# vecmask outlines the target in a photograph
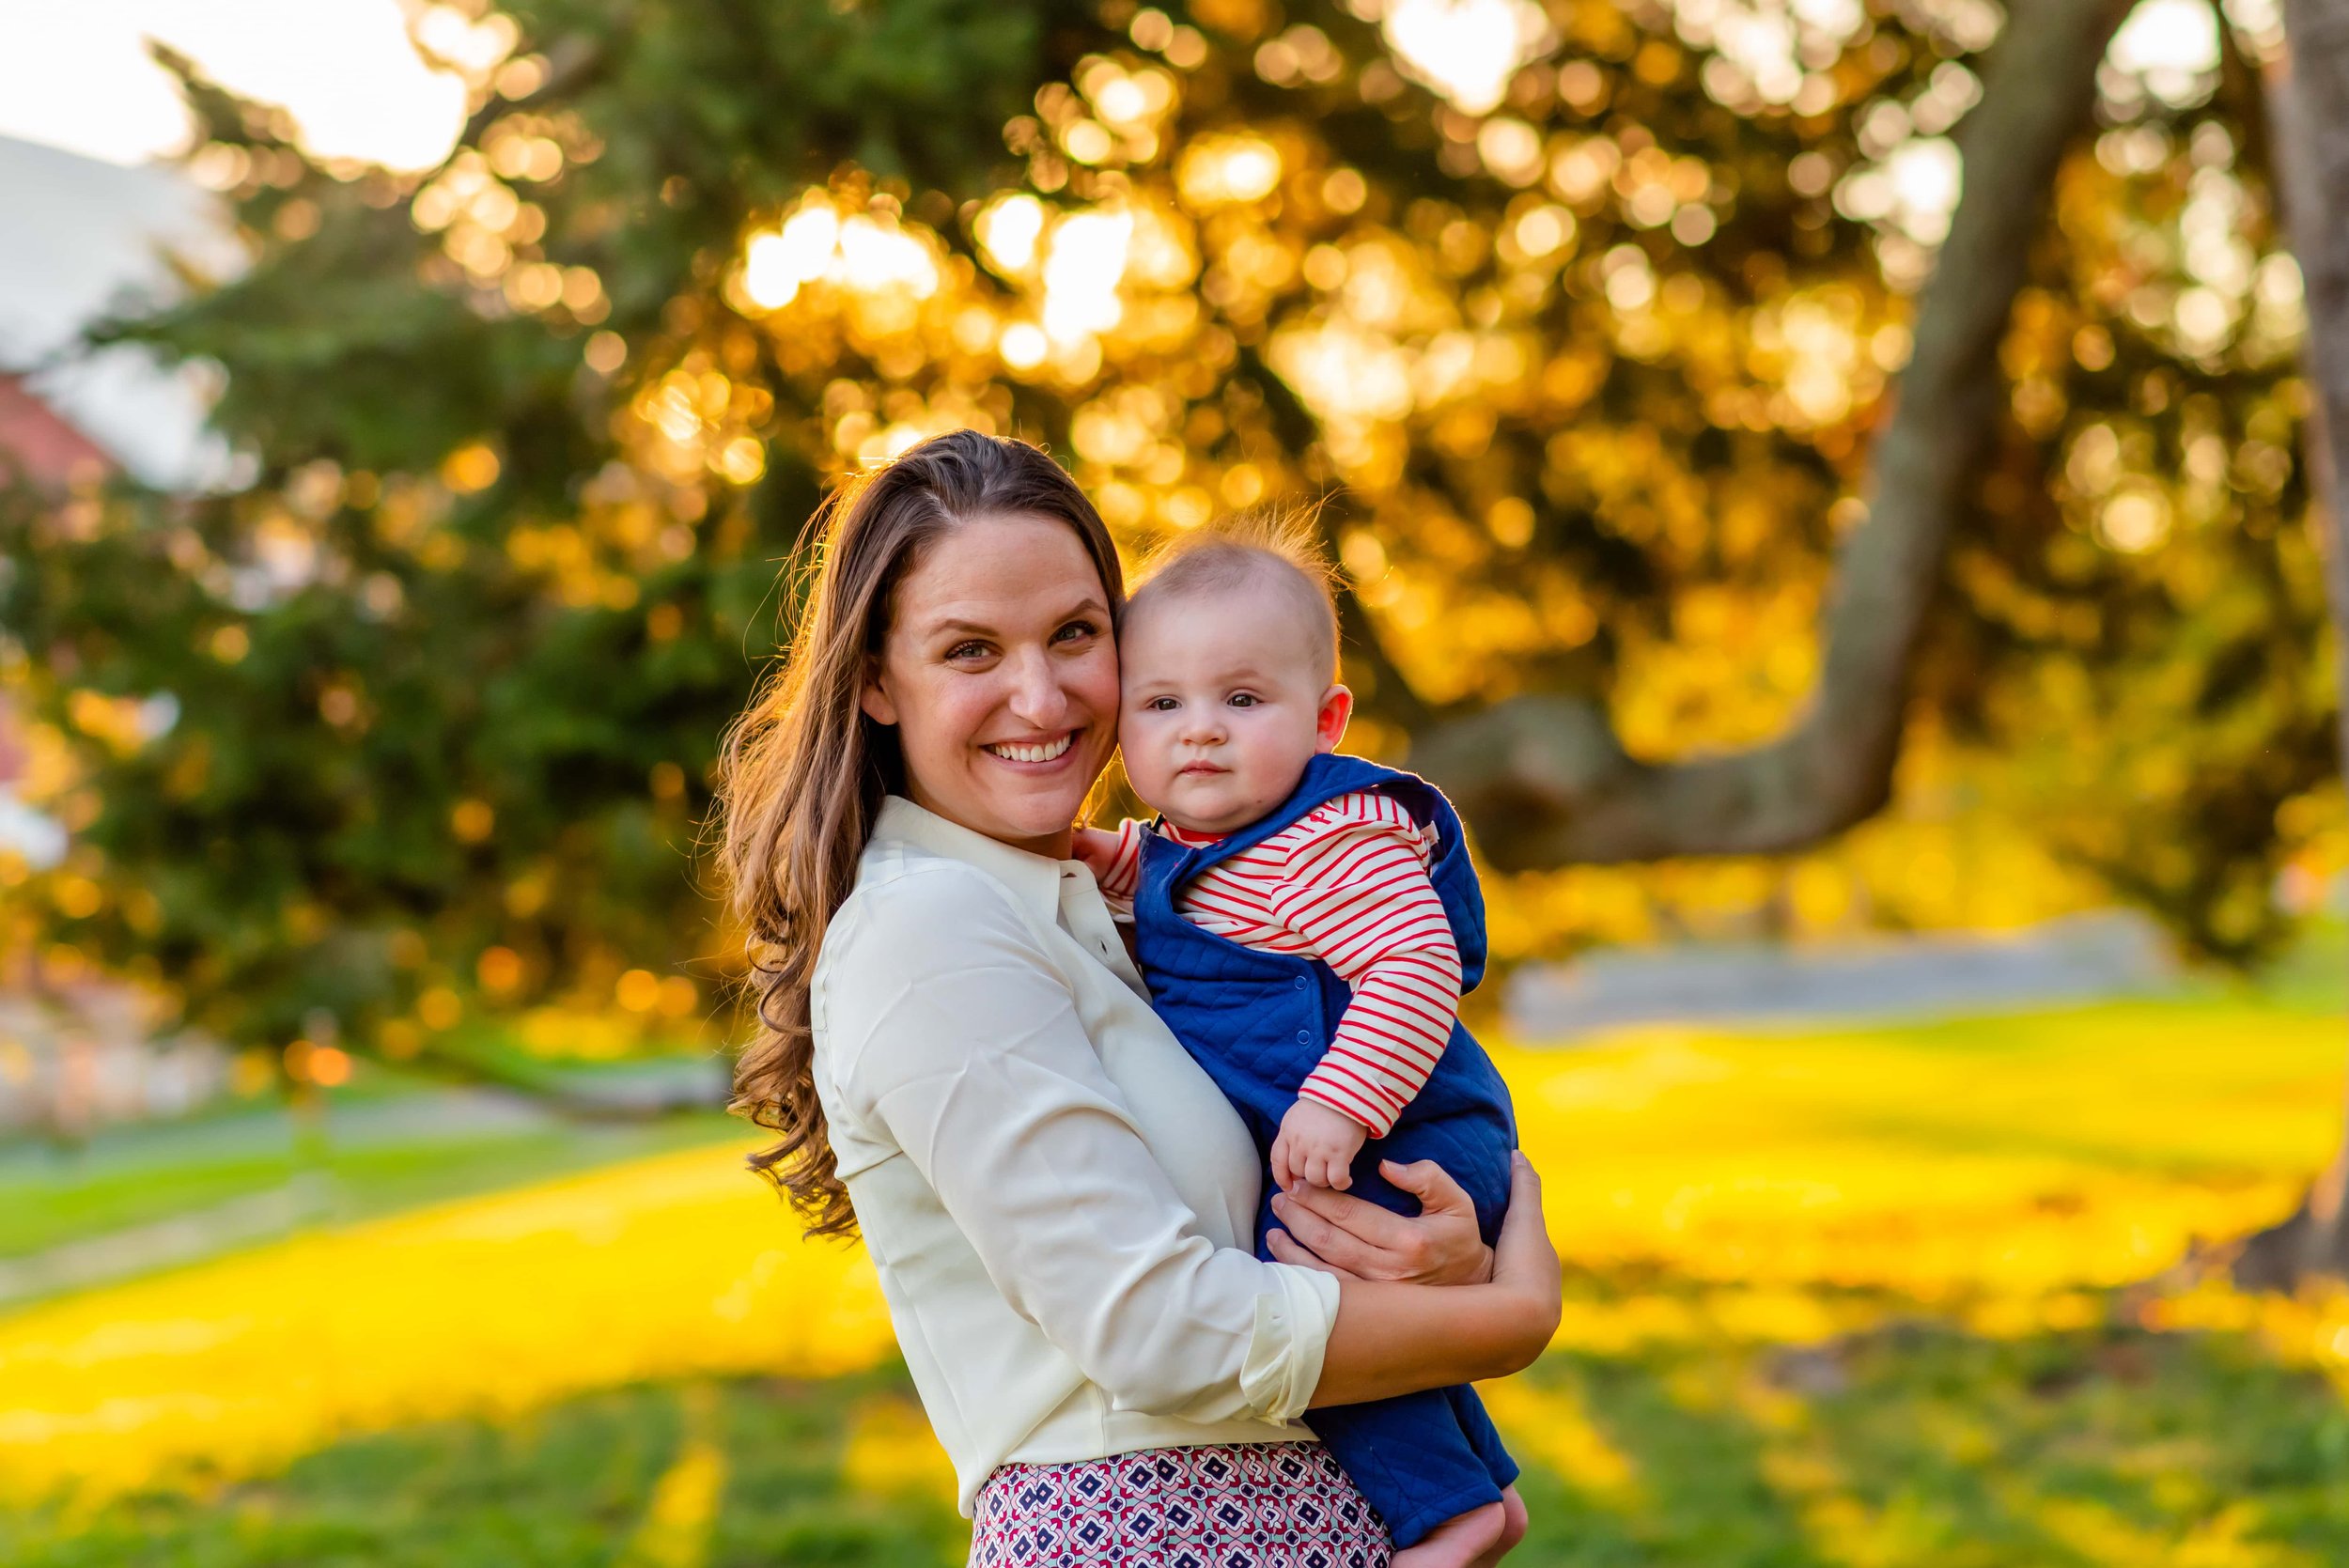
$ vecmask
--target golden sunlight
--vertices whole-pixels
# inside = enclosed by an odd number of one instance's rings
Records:
[[[804,284],[821,277],[832,262],[840,234],[840,221],[831,207],[817,200],[802,208],[776,230],[754,235],[746,248],[743,286],[756,304],[770,311],[787,305]]]
[[[1121,211],[1097,210],[1069,214],[1055,225],[1043,272],[1044,289],[1043,329],[1053,343],[1064,346],[1115,327],[1123,315],[1118,292],[1134,227],[1132,215]]]
[[[1428,85],[1464,113],[1481,115],[1498,107],[1518,68],[1552,45],[1555,36],[1541,7],[1529,0],[1399,0],[1385,13],[1384,35],[1405,70]]]

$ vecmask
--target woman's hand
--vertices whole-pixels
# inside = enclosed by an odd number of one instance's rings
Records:
[[[1472,1202],[1463,1188],[1432,1160],[1405,1165],[1382,1161],[1381,1172],[1390,1183],[1420,1199],[1423,1212],[1415,1219],[1401,1216],[1346,1193],[1313,1188],[1273,1195],[1271,1207],[1285,1230],[1273,1230],[1266,1239],[1276,1260],[1354,1279],[1448,1285],[1483,1283],[1494,1278],[1495,1251],[1481,1241]],[[1530,1182],[1535,1227],[1540,1226],[1538,1182],[1520,1155],[1513,1173],[1512,1217]]]
[[[1539,1181],[1522,1155],[1513,1157],[1511,1202],[1493,1257],[1492,1278],[1461,1290],[1432,1291],[1403,1284],[1342,1277],[1340,1305],[1312,1402],[1315,1407],[1357,1403],[1422,1389],[1506,1376],[1530,1365],[1548,1347],[1560,1319],[1562,1286],[1559,1262],[1544,1226]],[[1292,1241],[1275,1241],[1281,1260],[1328,1268]]]

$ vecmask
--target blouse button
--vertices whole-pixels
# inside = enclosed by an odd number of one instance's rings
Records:
[[[1307,988],[1308,983],[1305,977],[1299,976],[1295,979],[1294,984],[1295,988],[1301,991]]]
[[[1309,1031],[1301,1029],[1297,1032],[1297,1039],[1301,1044],[1310,1043],[1311,1034]]]

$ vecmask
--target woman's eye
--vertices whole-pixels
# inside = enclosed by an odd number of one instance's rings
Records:
[[[974,640],[955,644],[946,651],[945,657],[948,661],[959,661],[983,657],[987,651],[987,645]]]
[[[1086,621],[1074,621],[1061,628],[1054,635],[1054,641],[1061,642],[1079,640],[1096,635],[1098,629],[1093,623]]]

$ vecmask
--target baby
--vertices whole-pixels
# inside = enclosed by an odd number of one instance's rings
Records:
[[[1114,910],[1134,923],[1137,952],[1158,1012],[1243,1114],[1279,1188],[1338,1188],[1408,1215],[1419,1204],[1382,1175],[1379,1163],[1434,1159],[1470,1192],[1488,1244],[1505,1207],[1515,1128],[1507,1093],[1489,1059],[1457,1021],[1458,998],[1483,975],[1483,904],[1456,816],[1439,791],[1417,777],[1335,753],[1352,702],[1336,676],[1337,629],[1328,567],[1291,530],[1239,522],[1188,536],[1168,553],[1131,599],[1121,628],[1121,744],[1128,781],[1160,820],[1081,833],[1079,847]],[[1462,1568],[1497,1561],[1525,1528],[1511,1461],[1472,1390],[1463,1387],[1312,1412],[1306,1418],[1383,1517],[1398,1548],[1394,1568]],[[1267,1197],[1256,1238],[1275,1227]]]

